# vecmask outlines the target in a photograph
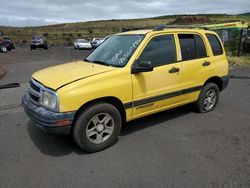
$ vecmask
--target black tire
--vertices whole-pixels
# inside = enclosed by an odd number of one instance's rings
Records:
[[[118,110],[112,105],[107,103],[101,102],[97,103],[87,106],[85,110],[82,111],[79,115],[76,120],[72,131],[73,137],[77,145],[82,149],[87,152],[95,152],[100,151],[111,146],[112,145],[116,142],[121,129],[122,123],[121,115],[120,114]],[[112,133],[110,134],[108,138],[101,143],[97,144],[98,143],[93,143],[90,138],[88,138],[87,134],[87,130],[90,124],[92,119],[96,116],[100,115],[101,114],[106,114],[110,116],[108,117],[112,117],[113,127]],[[104,128],[103,132],[98,132],[97,126],[94,126],[95,134],[92,135],[96,136],[96,140],[98,134],[104,135],[105,131],[106,128]],[[104,123],[103,122],[104,127],[106,127]]]
[[[30,49],[33,50],[35,48],[32,46],[30,46]]]
[[[195,105],[197,112],[202,113],[210,112],[211,111],[215,109],[217,104],[219,100],[219,88],[216,84],[212,83],[208,83],[204,85],[201,91],[198,99],[195,104]],[[208,104],[207,97],[209,95],[209,91],[212,95],[213,92],[215,97],[212,101],[211,98],[210,96],[211,105]]]
[[[44,46],[44,50],[48,50],[48,48],[47,44],[45,45]]]
[[[0,49],[1,52],[6,53],[7,52],[7,48],[5,46],[1,46]]]

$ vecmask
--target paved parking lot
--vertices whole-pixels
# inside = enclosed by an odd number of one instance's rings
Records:
[[[22,87],[3,90],[0,91],[0,187],[123,187],[154,187],[158,188],[163,187],[217,188],[221,187],[230,188],[241,187],[250,188],[250,79],[231,79],[229,87],[221,93],[220,101],[216,110],[206,114],[198,114],[192,111],[190,105],[167,111],[131,122],[124,126],[117,143],[109,149],[93,154],[88,154],[81,151],[68,136],[55,137],[46,135],[38,129],[34,125],[25,114],[20,105],[20,99],[24,92],[32,72],[48,66],[66,62],[71,60],[84,58],[90,51],[79,51],[68,48],[52,48],[47,51],[42,50],[32,51],[25,49],[18,49],[7,54],[0,54],[0,64],[6,69],[8,74],[0,81],[0,85],[12,82],[20,82]],[[231,71],[231,75],[242,76],[250,76],[250,68],[235,68]]]

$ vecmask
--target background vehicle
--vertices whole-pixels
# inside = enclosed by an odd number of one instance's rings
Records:
[[[30,45],[30,49],[33,50],[37,48],[42,48],[46,50],[48,49],[48,47],[46,39],[44,36],[35,36],[31,37]]]
[[[13,41],[9,38],[8,37],[4,37],[3,40],[10,50],[11,49],[15,49],[15,45]]]
[[[93,48],[97,48],[104,40],[104,38],[93,38],[91,42],[91,44]]]
[[[75,50],[76,49],[91,49],[92,47],[91,43],[85,39],[76,39],[74,43]]]
[[[6,45],[3,41],[3,40],[0,39],[0,52],[6,53],[7,52],[7,48]]]

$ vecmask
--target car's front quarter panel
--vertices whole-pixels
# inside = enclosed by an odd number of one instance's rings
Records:
[[[114,97],[120,100],[124,104],[132,101],[132,89],[130,69],[131,68],[125,67],[123,68],[118,68],[112,71],[95,75],[76,81],[65,86],[61,88],[57,91],[59,96],[59,112],[65,112],[76,111],[82,107],[85,104],[91,101],[106,97]],[[131,117],[131,109],[126,109],[126,115],[128,121]]]

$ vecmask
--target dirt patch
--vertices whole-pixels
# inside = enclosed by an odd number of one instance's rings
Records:
[[[213,22],[208,18],[204,17],[181,17],[177,18],[172,22],[169,24],[179,24],[183,25],[192,24],[200,24],[209,23]]]
[[[0,80],[6,73],[6,72],[1,66],[0,69]]]

